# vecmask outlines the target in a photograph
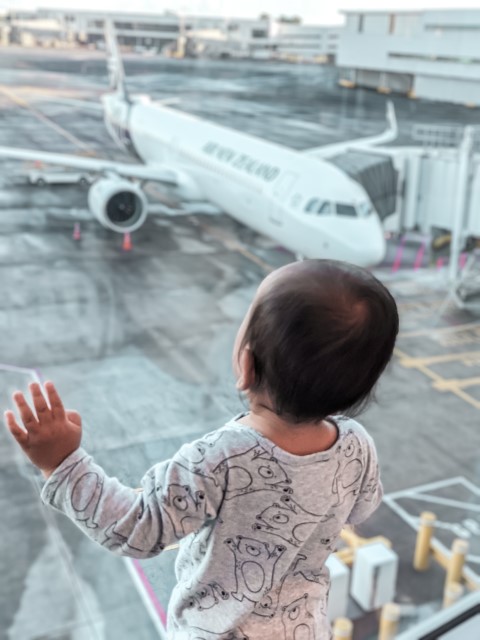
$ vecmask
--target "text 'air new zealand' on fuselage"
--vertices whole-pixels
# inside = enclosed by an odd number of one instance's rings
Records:
[[[113,33],[113,26],[107,27],[107,46],[110,52],[109,67],[113,92],[102,97],[106,128],[116,141],[144,163],[137,165],[57,154],[0,148],[0,154],[25,159],[38,159],[44,162],[78,167],[98,172],[102,177],[90,188],[89,207],[104,226],[120,232],[132,231],[142,225],[148,215],[148,203],[139,183],[131,180],[155,181],[172,189],[185,201],[209,201],[236,219],[299,255],[310,258],[329,258],[349,261],[364,266],[376,264],[385,256],[385,242],[381,222],[362,186],[337,167],[328,162],[328,158],[349,148],[363,148],[393,139],[396,135],[396,123],[393,111],[389,106],[390,128],[379,136],[338,145],[327,146],[301,152],[205,121],[144,97],[130,97],[125,89],[123,68]]]

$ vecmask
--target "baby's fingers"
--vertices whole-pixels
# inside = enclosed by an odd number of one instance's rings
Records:
[[[30,407],[26,401],[24,396],[21,392],[17,392],[13,395],[13,399],[17,406],[23,423],[27,431],[34,429],[39,426],[36,417],[32,411]]]
[[[23,446],[27,444],[29,438],[28,433],[21,428],[16,421],[14,414],[10,411],[6,411],[4,415],[6,424],[7,427],[19,444]]]
[[[30,383],[29,388],[31,393],[34,406],[37,415],[40,422],[45,418],[49,418],[50,409],[45,399],[40,387],[39,383]]]
[[[66,416],[64,407],[61,399],[53,383],[49,381],[45,383],[45,387],[52,412],[54,419],[65,419]]]

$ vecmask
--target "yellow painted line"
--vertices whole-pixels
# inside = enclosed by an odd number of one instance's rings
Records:
[[[448,333],[453,332],[453,333],[465,330],[477,328],[480,329],[480,323],[476,322],[468,324],[438,328],[428,328],[420,330],[408,332],[400,332],[398,337],[415,337],[427,335]]]
[[[432,371],[427,367],[420,363],[411,364],[415,359],[410,356],[401,350],[395,347],[394,354],[399,358],[401,366],[411,367],[416,368],[426,376],[430,378],[435,381],[440,381],[445,379],[438,374]]]
[[[205,224],[192,216],[188,216],[189,220],[195,225],[199,227],[216,239],[229,250],[238,252],[252,262],[256,264],[267,273],[271,273],[275,268],[251,252],[233,238],[227,236],[218,229]]]
[[[441,391],[447,391],[461,389],[480,385],[480,377],[472,377],[474,378],[456,379],[447,379],[436,381],[433,386],[437,389]]]
[[[419,366],[415,367],[427,377],[436,382],[441,382],[446,380],[442,377],[442,376],[431,370],[428,367],[420,365]]]
[[[402,365],[408,368],[413,368],[419,366],[431,366],[432,364],[436,364],[459,361],[460,362],[467,362],[471,360],[480,359],[480,351],[470,351],[472,352],[453,353],[442,355],[420,358],[405,356],[402,357]]]
[[[480,410],[480,401],[477,400],[471,396],[467,393],[460,389],[451,390],[452,393],[469,404],[475,408],[475,409]]]
[[[436,309],[434,308],[443,305],[443,299],[438,300],[420,301],[413,301],[397,302],[397,307],[402,310],[416,309],[425,310],[432,312]]]
[[[453,393],[457,397],[478,410],[480,410],[480,402],[467,393],[459,386],[458,382],[464,382],[456,380],[451,381],[432,371],[424,364],[415,363],[411,365],[432,381],[432,387],[438,391],[445,391]],[[393,352],[399,359],[401,366],[409,366],[415,359],[396,347]],[[473,383],[468,386],[473,386],[474,379],[476,384],[480,384],[480,378],[465,379]],[[458,384],[450,384],[453,382]]]
[[[410,360],[413,358],[401,350],[397,347],[395,347],[394,350],[394,355],[398,357],[403,361],[404,360]]]
[[[23,108],[31,112],[36,118],[61,135],[70,142],[72,143],[83,151],[87,151],[91,153],[93,149],[75,136],[53,121],[38,110],[33,107],[25,100],[17,95],[12,91],[3,86],[0,86],[0,92],[14,103]]]

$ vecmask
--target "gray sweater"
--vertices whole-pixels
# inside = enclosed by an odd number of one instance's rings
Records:
[[[175,568],[177,583],[172,594],[168,614],[168,637],[172,640],[292,640],[298,637],[322,640],[330,638],[330,628],[326,616],[329,575],[324,562],[334,549],[343,525],[361,523],[376,509],[383,495],[374,443],[363,427],[354,420],[336,417],[339,434],[337,442],[327,451],[301,456],[288,453],[256,431],[233,420],[221,428],[181,448],[171,459],[154,465],[141,480],[143,491],[125,487],[115,478],[109,478],[82,448],[74,452],[59,466],[44,485],[42,499],[65,514],[92,539],[114,553],[137,558],[148,558],[159,554],[166,546],[180,542]]]

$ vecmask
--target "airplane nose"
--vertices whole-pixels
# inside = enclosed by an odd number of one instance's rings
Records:
[[[363,267],[370,267],[375,266],[382,262],[386,254],[386,242],[383,229],[380,221],[377,216],[372,215],[370,220],[364,220],[365,226],[363,234],[358,234],[358,238],[362,237],[362,245],[357,244],[354,251],[352,251],[352,257],[351,261]]]
[[[370,253],[372,261],[372,265],[376,265],[383,261],[385,257],[387,247],[384,233],[382,228],[380,227],[376,232],[372,238],[372,243],[370,249]]]

